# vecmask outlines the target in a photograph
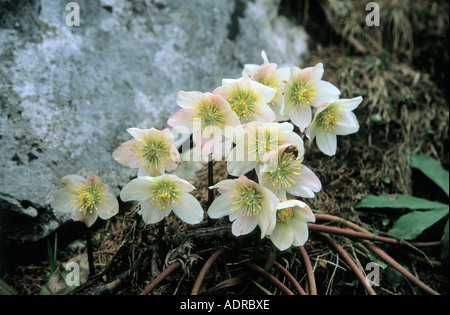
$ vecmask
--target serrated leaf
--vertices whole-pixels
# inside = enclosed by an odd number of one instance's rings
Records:
[[[420,198],[406,195],[388,195],[384,195],[376,196],[370,195],[357,204],[354,208],[392,208],[407,209],[416,210],[439,209],[447,209],[448,205],[442,203],[430,201],[425,199]]]
[[[399,236],[401,238],[406,240],[410,240],[415,238],[421,234],[424,231],[443,218],[448,215],[449,212],[448,205],[446,209],[437,209],[426,211],[414,211],[404,215],[399,218],[394,224],[391,230],[388,231],[388,233]]]
[[[449,196],[449,171],[445,170],[438,161],[426,155],[412,155],[411,158],[411,167],[419,169],[423,173],[440,187],[441,187],[447,196]]]

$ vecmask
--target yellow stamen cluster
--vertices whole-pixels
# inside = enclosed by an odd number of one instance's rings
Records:
[[[281,222],[288,223],[293,216],[294,215],[293,210],[291,207],[277,210],[277,222]]]
[[[75,194],[72,194],[73,199],[72,201],[76,208],[77,207],[79,211],[83,212],[85,214],[92,213],[97,210],[98,207],[102,202],[100,187],[93,185],[91,186],[83,185],[78,188],[74,189]]]
[[[334,103],[333,103],[328,106],[328,107],[318,114],[318,119],[320,127],[323,131],[330,132],[336,130],[337,126],[341,119],[340,114]]]
[[[242,122],[247,121],[254,117],[257,109],[257,103],[256,105],[257,98],[252,91],[245,90],[237,88],[227,97],[227,101],[228,101],[232,109],[237,115]]]
[[[259,163],[259,156],[267,152],[275,150],[279,147],[280,143],[278,133],[278,129],[265,128],[264,130],[258,129],[254,137],[252,142],[253,142],[249,148],[249,156],[253,157]]]
[[[263,196],[256,188],[249,186],[242,186],[235,190],[233,196],[234,200],[232,204],[237,212],[243,216],[252,216],[256,215],[261,211],[263,204]]]
[[[276,104],[277,102],[277,98],[282,92],[281,87],[278,86],[278,81],[273,78],[267,77],[269,78],[264,78],[258,82],[264,85],[277,90],[277,92],[273,99],[267,104],[270,106],[272,106]]]
[[[163,139],[153,138],[149,138],[144,141],[142,145],[137,148],[135,154],[138,158],[138,165],[150,169],[158,169],[162,167],[165,167],[167,162],[170,157],[170,153],[169,146]]]
[[[218,106],[214,103],[202,102],[194,108],[195,114],[192,118],[200,118],[201,122],[201,127],[204,128],[209,126],[220,127],[224,124],[224,117],[220,111]]]
[[[275,189],[285,189],[290,187],[295,183],[298,176],[301,175],[300,170],[301,163],[292,152],[281,154],[277,161],[276,170],[269,172],[269,178],[270,182]]]
[[[180,198],[179,195],[180,191],[179,191],[174,183],[167,181],[158,181],[151,189],[151,203],[157,207],[163,210],[174,206],[178,204]]]
[[[316,87],[312,82],[304,80],[299,81],[295,82],[289,93],[290,100],[295,106],[304,108],[310,105],[316,98],[317,91],[315,91]]]

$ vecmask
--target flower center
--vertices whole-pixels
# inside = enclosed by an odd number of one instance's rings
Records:
[[[281,89],[278,85],[278,81],[273,78],[269,78],[271,77],[267,78],[263,78],[259,83],[263,84],[264,85],[277,90],[277,92],[273,99],[268,103],[266,103],[270,106],[272,106],[276,104],[277,102],[278,95],[282,93]]]
[[[151,189],[151,203],[160,209],[166,209],[174,206],[178,204],[180,198],[179,195],[180,191],[176,187],[174,183],[166,181],[158,181]]]
[[[97,186],[91,186],[83,185],[78,188],[74,189],[75,192],[72,196],[74,205],[81,211],[85,213],[85,214],[89,213],[93,213],[94,210],[97,210],[98,206],[102,203],[100,188]]]
[[[301,162],[297,159],[293,153],[286,153],[281,155],[278,159],[276,167],[274,171],[269,172],[269,179],[272,185],[276,189],[285,189],[291,187],[295,182],[298,176],[301,175],[300,170]]]
[[[341,119],[340,114],[336,107],[335,108],[334,103],[332,103],[325,109],[321,112],[319,113],[318,118],[319,124],[321,129],[327,132],[331,132],[335,130],[337,126]]]
[[[138,160],[138,164],[146,168],[155,168],[159,169],[162,165],[164,168],[167,161],[170,157],[170,152],[167,144],[162,139],[152,138],[148,138],[144,143],[141,149],[137,154],[139,158]]]
[[[277,222],[281,222],[288,223],[293,216],[293,209],[289,207],[290,208],[286,208],[277,210]]]
[[[315,95],[317,94],[315,85],[312,82],[304,80],[295,82],[292,88],[289,95],[291,101],[295,106],[300,107],[306,107],[310,105],[310,103],[316,99]]]
[[[263,203],[263,195],[256,189],[250,186],[242,186],[237,189],[233,191],[236,193],[231,196],[235,198],[232,204],[236,207],[235,210],[239,212],[243,216],[253,216],[258,214],[261,210]]]
[[[265,128],[262,130],[258,128],[257,132],[252,141],[249,151],[249,155],[253,157],[259,163],[259,157],[266,152],[272,151],[277,149],[280,144],[279,143],[278,128]]]
[[[241,121],[246,121],[251,119],[255,114],[257,105],[255,103],[257,99],[255,95],[250,91],[243,90],[238,88],[232,92],[230,96],[227,97],[227,100],[231,106],[232,109],[237,115]]]
[[[204,102],[195,107],[194,110],[195,111],[197,115],[196,116],[201,119],[201,127],[204,128],[208,126],[212,126],[219,127],[219,128],[223,125],[224,121],[224,116],[220,113],[219,109],[215,103],[210,103]]]

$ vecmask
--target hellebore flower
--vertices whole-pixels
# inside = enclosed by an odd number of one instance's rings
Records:
[[[189,134],[193,133],[193,141],[196,146],[202,148],[202,152],[206,154],[214,153],[226,139],[222,136],[226,136],[225,128],[237,126],[240,124],[240,120],[231,108],[229,103],[223,99],[220,95],[216,94],[193,91],[187,92],[179,91],[177,95],[177,104],[182,108],[179,110],[168,119],[168,125],[175,128],[182,126]],[[228,140],[231,147],[231,139]]]
[[[317,176],[306,166],[302,163],[303,157],[298,157],[294,146],[286,144],[287,145],[280,146],[278,150],[266,153],[266,155],[272,155],[273,157],[268,156],[264,159],[268,162],[257,166],[257,173],[260,184],[269,189],[281,200],[287,200],[287,193],[293,196],[308,198],[313,198],[316,192],[321,191],[321,183]]]
[[[279,146],[286,144],[291,144],[297,147],[299,152],[299,156],[302,157],[304,153],[303,139],[297,133],[293,132],[293,124],[286,122],[280,123],[258,122],[253,122],[236,127],[233,138],[236,145],[231,151],[227,158],[227,170],[230,175],[239,176],[244,174],[250,171],[260,163],[264,162],[265,153],[272,151],[278,151]]]
[[[109,192],[109,188],[106,184],[102,183],[101,179],[91,173],[86,179],[78,175],[68,175],[63,177],[61,181],[65,187],[56,191],[52,198],[50,204],[54,210],[66,213],[71,213],[71,216],[74,221],[83,221],[88,228],[93,225],[99,216],[103,219],[108,219],[118,213],[119,205],[115,196]]]
[[[173,211],[180,219],[189,224],[196,224],[202,221],[204,212],[198,200],[189,193],[196,188],[193,185],[175,175],[170,174],[167,174],[156,177],[151,177],[145,176],[136,178],[130,181],[121,191],[120,196],[123,201],[129,201],[134,200],[140,202],[143,220],[146,224],[157,223],[167,216]]]
[[[275,96],[268,104],[275,114],[278,121],[288,120],[286,119],[288,118],[281,114],[282,109],[284,100],[283,95],[284,87],[286,83],[290,77],[290,68],[287,67],[277,68],[277,64],[273,63],[269,63],[267,56],[263,50],[261,54],[263,61],[263,65],[245,64],[242,74],[243,77],[248,77],[255,81],[272,88],[276,89],[277,91]]]
[[[291,76],[285,86],[284,93],[284,100],[282,114],[287,117],[303,132],[307,126],[311,123],[312,117],[312,112],[311,107],[316,107],[320,104],[325,101],[338,99],[340,92],[335,86],[328,82],[321,80],[324,71],[322,63],[318,63],[315,67],[310,67],[302,69],[294,66],[290,68]]]
[[[138,168],[138,176],[157,176],[165,173],[165,171],[172,171],[177,167],[180,157],[178,151],[174,145],[174,137],[168,128],[161,131],[154,128],[147,129],[130,128],[126,130],[135,138],[122,144],[113,152],[112,156],[115,160],[124,165],[133,168]]]
[[[214,90],[213,93],[222,96],[230,105],[232,109],[237,115],[243,125],[244,124],[253,121],[273,122],[276,118],[275,114],[268,104],[273,100],[277,93],[276,89],[266,86],[247,77],[242,77],[238,79],[222,79],[222,85]]]
[[[318,108],[313,121],[306,131],[306,135],[311,141],[315,138],[319,149],[324,153],[332,157],[336,153],[337,145],[337,135],[346,135],[356,133],[359,129],[359,124],[356,117],[352,111],[362,102],[362,97],[360,96],[352,99],[339,99],[339,100],[323,102]]]
[[[280,202],[277,208],[276,221],[276,225],[270,238],[273,243],[278,249],[282,251],[294,246],[303,246],[307,240],[309,234],[307,222],[315,222],[315,217],[308,205],[298,200],[287,200]]]
[[[244,176],[234,179],[229,179],[221,181],[209,189],[217,188],[221,195],[214,200],[208,210],[208,215],[212,218],[220,218],[228,215],[231,222],[232,220],[232,233],[236,236],[244,235],[250,233],[258,226],[261,228],[261,238],[271,233],[275,225],[276,217],[276,210],[279,200],[271,191]]]

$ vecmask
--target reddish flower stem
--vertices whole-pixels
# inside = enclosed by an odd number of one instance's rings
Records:
[[[259,266],[249,261],[243,261],[242,264],[246,267],[255,271],[267,279],[280,289],[282,292],[288,295],[294,295],[294,293],[285,286],[285,285],[272,275]]]
[[[191,293],[191,295],[198,295],[203,280],[207,274],[209,270],[216,260],[223,254],[224,250],[222,247],[221,249],[217,250],[205,263],[200,272],[197,278]]]
[[[306,270],[308,282],[309,290],[309,294],[312,295],[317,295],[316,280],[315,282],[314,272],[308,255],[304,247],[300,246],[298,248],[304,262]]]
[[[366,281],[366,279],[362,272],[360,271],[358,267],[354,261],[342,247],[331,238],[328,234],[324,233],[321,232],[320,234],[334,249],[344,260],[346,262],[356,275],[357,277],[363,285],[366,290],[369,294],[370,295],[376,295],[375,291],[372,288]]]
[[[147,295],[163,280],[172,272],[182,265],[181,264],[178,260],[170,265],[156,278],[139,294],[142,295]]]

